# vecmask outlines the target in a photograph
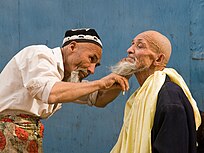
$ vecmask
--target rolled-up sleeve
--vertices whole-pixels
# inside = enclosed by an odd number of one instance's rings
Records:
[[[50,92],[54,84],[58,81],[60,80],[56,80],[52,79],[53,80],[48,80],[45,78],[34,78],[30,80],[29,80],[27,84],[26,85],[27,90],[29,91],[30,95],[36,99],[47,103]]]
[[[32,97],[43,102],[47,103],[50,92],[52,88],[55,83],[61,81],[62,77],[59,72],[58,69],[57,63],[54,56],[50,50],[43,49],[45,50],[41,51],[37,51],[32,54],[32,56],[28,56],[26,60],[21,60],[24,62],[19,63],[19,67],[21,74],[24,86]]]
[[[96,105],[95,104],[97,100],[98,95],[98,91],[96,91],[88,95],[87,104],[90,106]]]

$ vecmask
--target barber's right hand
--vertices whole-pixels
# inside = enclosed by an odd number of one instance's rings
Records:
[[[112,73],[100,79],[102,87],[101,85],[101,89],[108,89],[114,86],[121,88],[121,90],[125,91],[129,90],[129,86],[128,79],[122,76],[118,75],[114,73]]]

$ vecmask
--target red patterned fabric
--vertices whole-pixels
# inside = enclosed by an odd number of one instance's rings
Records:
[[[31,116],[26,114],[13,115],[2,115],[1,113],[0,118],[0,152],[3,153],[17,153],[21,152],[26,153],[41,153],[43,152],[42,145],[42,141],[43,137],[44,127],[39,118]]]

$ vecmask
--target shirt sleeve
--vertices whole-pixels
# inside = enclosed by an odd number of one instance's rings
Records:
[[[31,49],[30,48],[30,52],[33,52],[33,54],[29,56],[29,54],[25,60],[22,56],[22,62],[19,62],[19,67],[22,77],[24,86],[28,91],[32,97],[43,102],[47,103],[50,92],[53,86],[56,82],[61,81],[61,76],[59,72],[58,73],[57,63],[51,51],[47,48],[39,49],[39,48],[35,50]]]

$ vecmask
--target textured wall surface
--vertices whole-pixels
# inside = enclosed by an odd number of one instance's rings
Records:
[[[192,93],[196,99],[198,103],[199,108],[202,110],[204,110],[204,27],[204,0],[195,0],[197,1],[192,1],[190,5],[190,50],[190,54],[191,60],[190,58],[191,63],[190,80],[191,90],[192,88]]]
[[[0,0],[0,72],[6,64],[18,51],[26,46],[33,44],[45,44],[52,48],[61,45],[63,36],[66,30],[71,28],[92,27],[96,29],[101,37],[104,45],[103,54],[101,65],[96,71],[94,76],[89,77],[90,80],[97,79],[109,73],[108,67],[127,55],[126,51],[135,35],[142,31],[150,29],[157,30],[164,34],[172,41],[173,51],[168,67],[173,67],[181,74],[192,91],[192,93],[196,100],[200,109],[204,110],[204,28],[204,0],[173,0],[169,1],[157,0],[145,0],[143,1],[135,0],[57,0]],[[136,81],[133,77],[130,81],[131,89],[125,96],[121,95],[104,109],[75,104],[64,104],[62,109],[48,119],[43,121],[45,125],[45,130],[44,149],[45,153],[108,153],[116,142],[122,124],[123,112],[126,100],[138,86]]]

